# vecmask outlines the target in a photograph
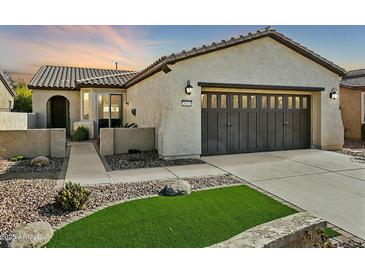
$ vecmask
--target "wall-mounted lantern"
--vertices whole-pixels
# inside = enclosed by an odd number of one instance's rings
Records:
[[[189,80],[188,79],[187,84],[185,88],[185,92],[187,95],[191,95],[191,94],[193,90],[193,86],[191,85],[191,81]]]
[[[134,116],[136,116],[136,108],[132,108],[131,110],[131,114]]]
[[[336,88],[332,88],[330,94],[329,95],[331,99],[336,100],[338,96],[338,94],[336,92]]]
[[[126,107],[129,107],[129,101],[126,101],[125,104]]]

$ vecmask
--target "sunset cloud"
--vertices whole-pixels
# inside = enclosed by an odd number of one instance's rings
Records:
[[[151,41],[144,37],[142,32],[137,32],[131,31],[131,27],[95,26],[42,26],[38,27],[28,27],[29,33],[0,31],[0,58],[3,64],[7,64],[7,70],[25,73],[34,73],[42,64],[92,67],[103,68],[114,68],[117,61],[120,68],[129,69],[141,69],[153,60],[150,55],[149,48],[166,42],[162,41]]]

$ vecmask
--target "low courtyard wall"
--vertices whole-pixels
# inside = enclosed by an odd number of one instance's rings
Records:
[[[101,128],[100,133],[100,155],[109,155],[127,153],[129,149],[134,149],[142,151],[149,151],[155,149],[155,128]]]
[[[16,156],[23,156],[30,158],[39,156],[64,157],[66,153],[66,129],[29,129],[27,130],[0,130],[0,157],[5,158]]]
[[[32,129],[37,128],[37,118],[36,113],[30,113],[10,112],[0,112],[0,130],[19,130]]]

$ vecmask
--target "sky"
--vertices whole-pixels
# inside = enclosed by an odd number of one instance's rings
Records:
[[[221,40],[255,31],[267,26],[175,26],[90,26],[0,26],[0,70],[10,71],[16,79],[22,78],[27,81],[43,64],[114,69],[117,61],[119,69],[129,69],[136,70],[141,69],[152,63],[157,59],[162,56]],[[365,68],[365,26],[272,26],[280,32],[291,38],[347,70]]]

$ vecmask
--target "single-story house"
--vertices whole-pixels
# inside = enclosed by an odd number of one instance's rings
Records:
[[[351,139],[361,139],[362,137],[361,129],[363,124],[365,124],[365,69],[361,69],[357,70],[349,71],[346,76],[343,77],[340,86],[340,92],[341,96],[340,101],[341,112],[345,130],[345,137]]]
[[[15,92],[6,75],[0,71],[0,111],[11,111],[14,105],[14,102]]]
[[[308,148],[339,149],[344,145],[344,129],[336,93],[339,89],[340,78],[346,74],[345,70],[275,30],[269,27],[262,30],[162,57],[142,71],[107,70],[51,66],[42,66],[30,82],[28,87],[33,90],[33,110],[38,114],[40,127],[66,127],[69,133],[73,123],[81,121],[91,127],[96,138],[101,127],[119,127],[125,124],[135,123],[139,127],[155,127],[155,147],[162,158],[187,157],[198,157],[208,155]]]

